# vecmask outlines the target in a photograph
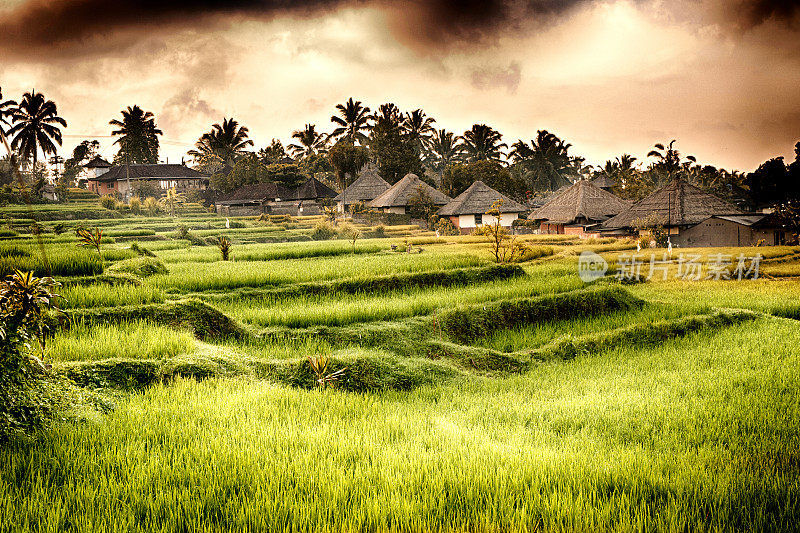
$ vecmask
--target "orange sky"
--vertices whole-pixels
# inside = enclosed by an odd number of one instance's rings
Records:
[[[388,100],[409,111],[419,107],[438,120],[437,126],[461,133],[475,122],[488,123],[503,133],[506,142],[535,137],[537,129],[549,129],[573,144],[572,151],[597,164],[628,151],[643,160],[653,143],[678,139],[677,148],[704,163],[750,171],[770,156],[792,156],[794,143],[800,140],[800,30],[796,11],[756,11],[768,3],[760,0],[661,1],[574,1],[572,8],[544,11],[550,0],[534,2],[537,11],[484,24],[469,20],[437,33],[429,18],[449,16],[411,2],[329,2],[324,9],[256,16],[249,12],[190,19],[172,13],[164,24],[145,23],[134,15],[122,25],[103,23],[75,36],[54,22],[40,37],[25,41],[19,32],[22,9],[59,6],[59,0],[0,1],[0,84],[7,99],[34,87],[56,102],[68,125],[64,154],[85,137],[100,139],[105,157],[113,157],[108,123],[125,106],[136,104],[154,112],[164,133],[162,155],[176,162],[211,124],[231,115],[248,127],[258,148],[276,137],[287,143],[292,131],[309,122],[328,132],[334,105],[352,96],[375,108]]]

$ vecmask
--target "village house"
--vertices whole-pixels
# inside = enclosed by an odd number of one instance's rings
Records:
[[[291,199],[293,191],[276,182],[264,182],[242,186],[235,190],[224,199],[215,202],[217,214],[228,216],[253,216],[261,214],[272,214],[275,206],[280,205],[283,201]]]
[[[419,193],[426,194],[435,206],[443,206],[450,202],[451,198],[422,181],[417,175],[410,173],[367,204],[368,207],[385,213],[400,214],[406,214],[412,198]]]
[[[746,213],[733,204],[677,178],[603,223],[601,228],[605,234],[624,232],[632,235],[646,221],[648,225],[658,224],[663,227],[673,245],[687,247],[751,246],[756,244],[775,245],[785,243],[785,233],[778,218],[761,213]]]
[[[615,195],[587,180],[581,180],[568,187],[564,188],[547,202],[529,215],[528,219],[540,222],[540,233],[549,234],[569,234],[584,237],[596,234],[600,223],[607,220],[631,206],[631,202],[621,199]]]
[[[481,181],[476,181],[466,190],[444,206],[436,213],[440,216],[448,218],[462,234],[470,234],[475,228],[485,225],[494,225],[497,221],[496,217],[486,214],[499,199],[503,203],[497,208],[500,212],[500,226],[510,228],[519,215],[527,210],[524,206],[488,186]]]
[[[132,164],[128,165],[113,165],[105,171],[99,171],[100,167],[95,167],[95,176],[88,179],[89,189],[98,194],[118,194],[125,198],[131,197],[138,182],[147,182],[155,184],[164,193],[170,189],[174,188],[179,192],[185,192],[193,190],[200,191],[205,190],[209,184],[209,176],[180,164]]]
[[[304,215],[317,215],[322,213],[324,205],[335,198],[337,194],[334,190],[319,181],[315,178],[311,177],[295,189],[292,198],[293,203],[292,208],[297,212],[291,214]]]
[[[337,204],[337,209],[341,214],[352,205],[361,203],[366,204],[389,189],[391,185],[380,177],[377,170],[371,166],[364,169],[359,175],[357,179],[334,198],[334,200]]]

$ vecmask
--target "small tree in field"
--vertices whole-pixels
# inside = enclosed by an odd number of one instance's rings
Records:
[[[354,254],[356,250],[356,243],[358,239],[362,236],[362,233],[357,227],[350,223],[345,223],[340,226],[339,231],[341,236],[345,238],[351,242],[353,249]]]
[[[510,235],[509,230],[501,225],[501,208],[504,200],[500,199],[495,201],[485,215],[493,218],[493,222],[489,224],[484,224],[477,229],[477,233],[486,236],[490,239],[491,249],[494,259],[498,263],[503,263],[512,262],[519,259],[524,253],[527,247],[522,243],[517,242],[516,236]]]
[[[175,217],[176,213],[177,207],[181,205],[186,201],[184,193],[178,193],[174,187],[166,191],[165,197],[161,201],[168,210],[171,216]]]
[[[90,246],[95,248],[100,256],[102,257],[101,249],[100,248],[102,240],[102,230],[96,227],[94,228],[85,228],[81,227],[76,230],[76,233],[79,239],[79,246]]]
[[[408,212],[412,218],[425,220],[427,225],[431,226],[431,219],[436,212],[437,208],[428,192],[422,187],[418,187],[408,199]]]
[[[224,261],[228,261],[231,247],[232,247],[231,241],[225,236],[221,236],[217,239],[216,244],[220,250],[222,259]]]

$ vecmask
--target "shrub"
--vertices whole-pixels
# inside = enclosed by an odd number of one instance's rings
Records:
[[[151,257],[138,257],[125,260],[118,263],[108,269],[112,272],[124,272],[136,275],[142,278],[158,274],[168,274],[169,272],[165,265],[158,260]]]
[[[103,195],[100,199],[101,206],[109,210],[113,210],[115,208],[116,200],[113,196],[107,195]]]
[[[374,230],[375,237],[382,238],[386,236],[386,227],[383,224],[377,225]]]
[[[15,271],[14,275],[0,283],[0,439],[14,434],[30,432],[43,426],[51,416],[56,406],[55,395],[43,386],[48,369],[31,352],[34,342],[42,346],[48,330],[46,315],[52,309],[57,309],[54,303],[56,296],[52,290],[59,285],[50,278],[36,278],[32,272]]]
[[[153,216],[157,214],[160,210],[160,205],[157,199],[149,195],[144,201],[142,205],[143,209],[149,214],[147,215]]]
[[[446,218],[439,218],[436,223],[434,228],[437,234],[445,236],[452,236],[460,234],[459,230],[455,226],[450,219]]]
[[[328,240],[332,238],[336,235],[336,230],[330,222],[326,221],[319,221],[315,226],[313,231],[311,234],[312,239],[317,240]]]
[[[132,197],[129,201],[129,208],[131,213],[136,214],[140,214],[142,210],[142,203],[139,197]]]
[[[346,240],[350,241],[353,247],[353,252],[355,252],[356,241],[362,236],[361,231],[355,226],[352,223],[346,222],[341,224],[337,230],[341,238],[348,239]]]
[[[231,247],[232,247],[231,241],[225,236],[219,236],[216,241],[216,246],[220,249],[221,257],[223,261],[228,261]]]

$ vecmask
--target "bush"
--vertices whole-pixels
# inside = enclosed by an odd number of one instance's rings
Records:
[[[13,434],[28,433],[45,425],[57,406],[57,394],[48,387],[46,379],[47,369],[39,359],[32,355],[33,346],[43,344],[48,331],[47,314],[51,308],[57,309],[53,302],[57,296],[52,291],[59,285],[50,278],[37,278],[31,273],[18,271],[0,283],[0,440]]]
[[[374,228],[374,233],[375,237],[382,238],[386,236],[386,227],[382,224],[379,225]]]
[[[100,199],[101,206],[109,210],[113,210],[115,208],[116,200],[113,196],[107,195],[103,195]]]
[[[454,236],[460,234],[459,230],[455,226],[450,219],[446,218],[439,218],[435,225],[435,230],[439,235],[446,236]]]
[[[140,214],[142,210],[142,203],[139,197],[133,197],[129,200],[129,204],[128,204],[130,212],[134,214]]]
[[[129,259],[122,261],[109,268],[109,272],[124,272],[136,275],[142,278],[158,274],[168,274],[169,272],[165,265],[158,260],[151,257],[136,257],[138,258]]]
[[[336,234],[336,230],[330,222],[326,221],[319,221],[315,226],[313,231],[311,234],[311,238],[314,240],[328,240],[333,238]]]

